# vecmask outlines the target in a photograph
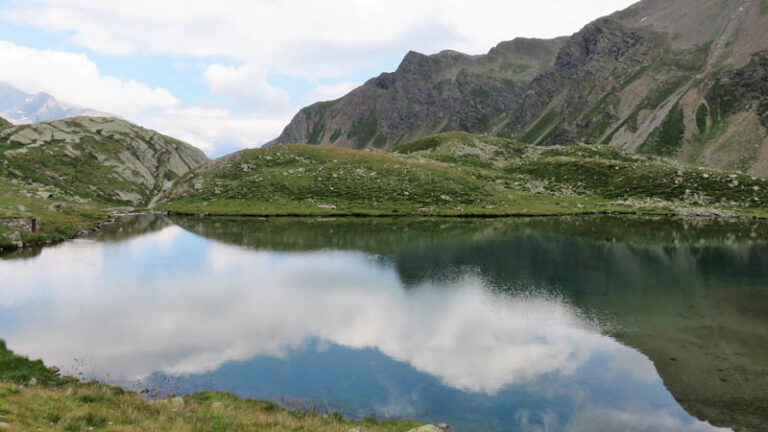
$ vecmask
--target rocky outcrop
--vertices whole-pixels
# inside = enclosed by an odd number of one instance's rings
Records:
[[[13,183],[30,194],[48,199],[89,200],[117,205],[147,205],[178,177],[208,161],[207,157],[198,149],[188,144],[116,118],[79,117],[65,120],[10,127],[0,130],[0,152],[4,156],[0,166],[0,178]]]
[[[8,218],[4,218],[0,217],[0,226],[4,226],[12,229],[16,231],[23,231],[31,233],[35,233],[37,231],[38,221],[36,218],[26,218],[22,217]]]
[[[763,2],[744,0],[644,0],[626,9],[589,24],[571,37],[549,40],[518,39],[500,44],[485,55],[469,56],[449,50],[429,56],[413,52],[407,54],[395,72],[382,74],[335,101],[323,102],[302,109],[272,144],[296,142],[356,148],[372,147],[388,149],[399,143],[446,131],[463,131],[500,136],[543,145],[564,145],[576,143],[603,143],[637,151],[674,157],[678,160],[713,167],[768,174],[768,131],[765,119],[764,86],[764,56],[752,61],[752,56],[768,49],[768,14]],[[702,124],[703,112],[717,95],[743,95],[739,108],[722,114],[723,119]],[[726,82],[741,82],[739,90],[730,94]]]
[[[707,94],[705,98],[709,106],[709,111],[713,121],[728,117],[738,113],[754,110],[758,116],[762,125],[768,128],[768,51],[764,51],[755,55],[745,67],[738,69],[726,71],[717,78]]]

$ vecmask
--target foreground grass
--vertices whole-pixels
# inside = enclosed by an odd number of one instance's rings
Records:
[[[536,147],[505,139],[460,133],[447,133],[399,146],[391,153],[302,145],[288,145],[238,152],[187,174],[164,196],[159,208],[183,214],[286,216],[318,216],[349,215],[370,216],[417,215],[440,216],[509,216],[570,215],[604,213],[635,213],[669,215],[767,217],[768,180],[742,174],[691,167],[657,157],[637,155],[607,146]]]
[[[218,392],[205,392],[192,395],[149,401],[143,399],[136,393],[94,382],[82,383],[70,378],[61,378],[38,361],[32,361],[13,354],[0,340],[0,430],[15,431],[45,430],[50,431],[243,431],[261,430],[280,431],[314,431],[345,432],[357,427],[364,431],[402,432],[423,424],[412,420],[396,420],[386,421],[369,418],[362,420],[349,420],[336,413],[328,415],[312,412],[287,410],[272,402],[245,399]]]

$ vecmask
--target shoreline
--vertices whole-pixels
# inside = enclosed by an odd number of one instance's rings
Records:
[[[550,213],[524,213],[520,212],[498,213],[467,212],[463,213],[402,213],[330,212],[306,213],[297,212],[263,213],[202,213],[166,210],[148,210],[123,213],[109,214],[108,219],[88,225],[64,237],[58,236],[44,236],[32,242],[26,242],[20,247],[12,245],[4,247],[0,246],[0,260],[7,259],[8,255],[45,247],[57,245],[70,240],[81,238],[100,231],[104,226],[117,223],[119,217],[146,214],[157,214],[169,216],[197,217],[202,218],[218,218],[275,219],[286,218],[309,219],[335,218],[346,219],[358,218],[365,219],[396,219],[400,218],[421,219],[480,219],[497,220],[504,219],[589,217],[598,216],[633,217],[656,217],[674,219],[703,220],[754,221],[768,221],[768,216],[735,214],[731,216],[725,216],[714,214],[703,214],[685,215],[678,212],[666,211],[655,212],[647,211],[615,211],[609,210]]]

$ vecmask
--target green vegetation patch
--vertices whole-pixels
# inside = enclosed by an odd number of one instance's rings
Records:
[[[474,99],[485,99],[490,98],[491,94],[489,90],[483,87],[476,86],[471,89],[469,93],[470,93],[470,96]]]
[[[662,123],[639,148],[640,152],[664,156],[672,156],[682,147],[685,131],[683,110],[676,103]]]
[[[707,120],[709,116],[709,109],[706,104],[702,103],[698,107],[696,111],[695,117],[698,130],[701,135],[705,135],[707,128]]]
[[[19,356],[8,350],[4,341],[0,339],[0,381],[6,381],[25,384],[29,382],[33,379],[42,384],[53,384],[61,381],[57,374],[46,367],[41,360],[31,360],[25,357]]]
[[[560,114],[555,110],[550,110],[539,119],[519,140],[524,143],[533,144],[553,125],[560,119]]]
[[[308,127],[307,136],[307,142],[310,144],[320,144],[324,138],[325,130],[325,122],[316,122],[310,127]]]
[[[354,122],[347,135],[347,137],[353,140],[358,144],[358,148],[362,148],[374,138],[378,131],[378,120],[375,111],[372,110],[366,117]]]
[[[341,137],[342,131],[341,129],[336,129],[332,134],[330,137],[330,142],[333,143],[334,143]]]

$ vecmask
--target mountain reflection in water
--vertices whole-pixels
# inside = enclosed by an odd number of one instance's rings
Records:
[[[606,218],[530,220],[282,220],[169,218],[148,215],[127,218],[89,240],[78,240],[42,250],[37,257],[0,261],[0,280],[7,281],[0,293],[0,334],[15,351],[109,382],[173,385],[173,391],[225,390],[252,397],[303,399],[354,415],[406,416],[446,421],[466,430],[717,430],[701,419],[726,427],[759,427],[765,421],[768,357],[768,247],[754,239],[764,238],[765,226],[714,222],[695,227],[679,221]]]

